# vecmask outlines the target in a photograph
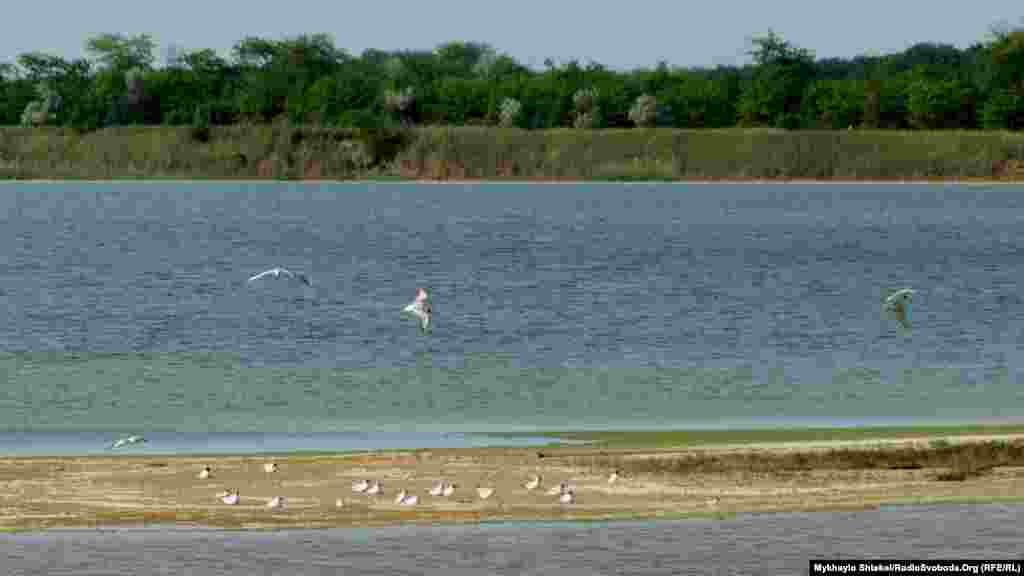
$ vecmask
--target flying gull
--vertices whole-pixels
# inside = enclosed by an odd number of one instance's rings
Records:
[[[425,332],[429,327],[432,312],[427,293],[423,288],[419,288],[415,300],[404,308],[403,312],[409,313],[417,317],[420,321],[421,330]]]
[[[885,299],[884,309],[892,314],[903,328],[910,329],[909,317],[909,308],[912,296],[916,291],[908,288],[904,288],[895,292]]]
[[[279,278],[283,275],[292,278],[296,278],[300,281],[308,286],[312,286],[307,276],[301,273],[297,274],[290,271],[284,268],[277,267],[264,271],[249,278],[246,282],[250,283],[265,277],[270,276],[275,278]]]
[[[146,442],[146,439],[141,436],[136,435],[132,435],[127,437],[116,440],[108,449],[116,449],[127,445],[131,445]]]

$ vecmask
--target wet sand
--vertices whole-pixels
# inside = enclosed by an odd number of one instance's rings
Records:
[[[1024,500],[1024,467],[1001,466],[962,481],[939,481],[939,469],[781,470],[763,473],[744,471],[681,474],[661,473],[630,475],[609,485],[607,469],[586,464],[588,457],[611,455],[621,458],[655,458],[683,454],[778,454],[846,447],[892,450],[936,441],[938,437],[744,445],[705,445],[689,448],[606,448],[599,446],[562,446],[547,448],[474,448],[318,455],[208,457],[204,456],[145,456],[0,458],[0,530],[30,530],[43,528],[175,523],[230,528],[331,527],[419,523],[521,520],[568,520],[721,516],[750,512],[850,510],[893,504]],[[352,493],[351,483],[364,478],[380,480],[384,494],[374,497]],[[564,506],[546,490],[564,481],[575,487],[576,502]],[[942,438],[952,443],[1020,439],[1020,435],[980,435]],[[451,498],[429,496],[428,489],[441,479],[458,485]],[[395,493],[403,489],[419,496],[419,503],[413,507],[394,504]],[[223,505],[216,493],[231,487],[241,492],[239,505]],[[495,494],[484,502],[475,495],[477,484],[495,488]],[[541,488],[529,492],[522,486],[534,473],[542,476]],[[284,510],[267,509],[266,502],[274,496],[285,496]],[[203,481],[196,477],[204,466],[211,466],[214,476]],[[265,473],[262,465],[271,460],[279,465],[277,473]]]

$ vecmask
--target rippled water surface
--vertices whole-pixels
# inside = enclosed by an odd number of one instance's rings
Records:
[[[62,531],[9,535],[0,540],[0,563],[11,576],[44,575],[177,574],[232,575],[282,574],[447,575],[507,574],[610,575],[614,574],[663,575],[695,574],[760,575],[806,574],[810,558],[879,559],[1020,559],[1024,534],[1024,507],[1015,504],[930,507],[896,507],[869,512],[745,515],[733,519],[643,523],[545,524],[507,524],[253,533],[159,529],[116,531]]]
[[[698,427],[1020,419],[1024,314],[1024,191],[1021,187],[761,185],[562,185],[12,184],[0,192],[0,421],[10,431],[270,432],[295,433],[374,431],[439,433],[548,428]],[[905,286],[919,288],[908,333],[881,314],[884,290]],[[434,300],[435,326],[426,336],[398,312],[423,285]],[[276,264],[309,274],[312,288],[282,280],[246,285],[246,277]]]

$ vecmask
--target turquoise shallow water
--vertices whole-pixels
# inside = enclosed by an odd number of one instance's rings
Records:
[[[322,433],[337,432],[416,434],[566,428],[678,428],[1021,421],[1024,266],[1024,187],[801,185],[404,185],[146,184],[17,184],[0,187],[0,425],[14,432]],[[911,312],[912,331],[901,331],[880,312],[884,290],[906,285],[921,290]],[[398,313],[422,285],[432,292],[436,326],[426,337]],[[313,287],[283,281],[247,286],[244,278],[275,264],[306,272]]]
[[[995,504],[976,506],[897,507],[861,512],[743,515],[727,520],[692,520],[672,522],[504,524],[469,526],[416,526],[364,529],[295,530],[255,533],[169,528],[88,531],[56,530],[42,533],[6,535],[0,542],[0,562],[11,576],[74,574],[80,576],[194,573],[215,576],[262,574],[319,575],[346,573],[393,575],[557,574],[574,576],[624,574],[676,576],[680,574],[781,575],[807,574],[810,559],[936,559],[1021,560],[1024,506]]]

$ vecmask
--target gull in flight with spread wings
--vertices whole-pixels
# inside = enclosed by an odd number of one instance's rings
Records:
[[[427,331],[429,327],[432,312],[427,293],[423,288],[419,288],[415,300],[404,308],[403,312],[409,313],[415,316],[420,320],[420,325],[423,332]]]
[[[279,278],[283,275],[288,277],[297,279],[308,286],[311,286],[309,279],[303,273],[296,274],[284,268],[278,267],[277,267],[264,271],[251,277],[247,281],[248,284],[265,277],[270,276],[275,278]]]
[[[884,309],[892,314],[902,327],[910,329],[909,316],[909,308],[912,296],[916,291],[908,288],[904,288],[895,292],[885,299]]]
[[[146,442],[146,439],[141,436],[134,435],[116,440],[108,449],[116,449],[127,445],[131,445]]]

